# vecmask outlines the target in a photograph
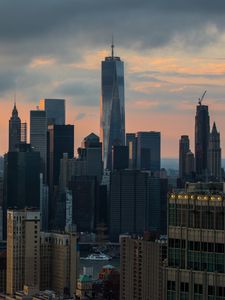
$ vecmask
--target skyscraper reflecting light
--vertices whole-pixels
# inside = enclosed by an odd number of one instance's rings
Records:
[[[114,56],[114,46],[112,42],[112,51],[111,56],[107,57],[102,62],[102,81],[101,85],[102,89],[101,106],[101,119],[100,124],[101,136],[101,140],[103,144],[103,153],[104,169],[112,169],[112,145],[125,145],[125,119],[124,96],[124,64],[119,57]]]

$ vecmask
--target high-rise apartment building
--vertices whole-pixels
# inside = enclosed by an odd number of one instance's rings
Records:
[[[8,210],[7,213],[7,271],[6,290],[7,294],[12,295],[17,291],[21,291],[25,285],[34,291],[38,292],[40,288],[40,212],[32,209],[25,209],[23,210]]]
[[[49,125],[65,125],[65,100],[63,99],[41,99],[40,102],[39,106],[40,110],[44,110],[46,111],[47,123]]]
[[[209,142],[210,126],[209,114],[207,105],[202,105],[201,102],[197,105],[196,109],[195,124],[195,162],[196,174],[199,179],[201,179],[206,180],[208,175],[208,146]]]
[[[112,145],[125,145],[125,118],[124,95],[124,64],[119,57],[114,56],[114,45],[112,45],[112,52],[111,56],[105,58],[105,61],[102,61],[102,67],[101,86],[102,90],[101,103],[101,112],[100,110],[101,118],[100,124],[101,136],[101,140],[103,144],[103,155],[104,169],[112,169]]]
[[[180,192],[170,194],[168,200],[168,267],[165,268],[164,299],[172,300],[179,299],[225,299],[225,241],[224,236],[225,224],[224,220],[225,212],[225,194],[221,192],[221,184],[213,183],[206,184],[198,183],[189,185],[187,190]]]
[[[18,110],[17,112],[16,104],[14,104],[12,115],[9,121],[9,152],[11,152],[16,151],[16,147],[18,146],[21,141],[21,121],[18,115]]]
[[[190,147],[189,138],[187,135],[182,135],[179,142],[179,175],[180,179],[185,179],[186,173],[186,154],[190,151]]]
[[[149,170],[153,172],[158,171],[160,170],[161,162],[161,137],[160,132],[157,132],[152,131],[148,132],[137,132],[136,136],[137,138],[137,168],[143,170]]]
[[[30,141],[32,148],[33,146],[34,151],[40,152],[41,164],[41,171],[43,174],[44,178],[44,182],[46,182],[47,170],[47,122],[46,111],[42,110],[33,110],[31,111],[30,112]]]
[[[210,134],[209,140],[208,155],[208,172],[210,180],[220,181],[221,179],[221,155],[220,138],[220,134],[217,130],[215,122],[214,122],[212,130]]]
[[[146,300],[161,300],[163,292],[163,274],[162,270],[163,262],[167,254],[167,244],[165,240],[148,239],[147,237],[141,238],[133,238],[130,236],[120,236],[120,259],[121,257],[120,266],[120,299],[123,300],[137,299]]]

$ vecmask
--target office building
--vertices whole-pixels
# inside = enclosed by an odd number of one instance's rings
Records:
[[[43,183],[43,175],[41,172],[40,177],[40,227],[41,231],[48,231],[49,224],[48,220],[49,212],[49,189],[47,185]]]
[[[16,150],[17,145],[21,142],[21,121],[18,115],[18,111],[17,110],[16,105],[15,103],[12,111],[12,115],[9,121],[9,152],[17,151]]]
[[[196,108],[195,125],[195,160],[196,174],[198,179],[201,180],[207,180],[208,172],[208,146],[209,142],[210,126],[209,114],[208,110],[208,106],[204,105],[202,105],[200,101]]]
[[[72,223],[76,225],[78,232],[94,232],[95,228],[96,218],[96,207],[99,190],[99,186],[97,180],[95,176],[73,176],[69,184],[69,188],[72,192],[73,201],[72,205],[73,215],[73,221]]]
[[[168,265],[165,269],[164,278],[164,299],[224,299],[225,295],[225,245],[224,234],[225,224],[224,220],[225,210],[225,195],[221,190],[224,185],[217,183],[198,183],[188,185],[186,190],[170,194],[168,200]]]
[[[167,252],[167,244],[166,240],[156,240],[152,237],[147,235],[142,238],[137,238],[129,236],[120,236],[120,256],[121,260],[120,265],[120,299],[123,300],[137,299],[146,300],[162,300],[163,275],[162,268],[164,259],[166,258]]]
[[[212,130],[210,134],[209,140],[208,155],[208,172],[210,180],[219,181],[221,180],[221,155],[220,138],[220,134],[217,130],[215,122],[214,122]]]
[[[149,132],[137,132],[136,136],[137,138],[137,168],[141,170],[149,170],[153,172],[160,171],[161,161],[161,141],[160,132],[155,132],[151,131]]]
[[[17,152],[8,152],[5,156],[5,172],[4,181],[5,179],[4,188],[4,206],[6,209],[15,207],[19,209],[26,207],[34,207],[39,208],[40,204],[40,152],[34,152],[29,144],[20,144]]]
[[[100,112],[101,118],[100,122],[101,140],[103,144],[103,155],[104,169],[112,169],[112,145],[125,145],[125,118],[124,95],[124,65],[119,57],[114,56],[114,45],[112,45],[112,52],[111,56],[105,58],[105,61],[102,61],[101,75],[101,88],[102,92],[101,99],[101,110]]]
[[[40,101],[39,108],[40,110],[44,110],[46,111],[47,123],[49,125],[65,125],[65,100],[63,99],[41,99]]]
[[[74,296],[76,287],[76,282],[78,277],[79,271],[79,256],[77,236],[74,234],[68,233],[42,232],[40,232],[40,251],[41,255],[40,280],[40,288],[42,291],[52,289],[59,297],[70,297]]]
[[[186,172],[186,155],[190,150],[190,146],[189,137],[186,135],[182,135],[179,142],[179,176],[181,180],[185,180]]]
[[[150,172],[137,170],[122,170],[118,171],[113,171],[111,175],[109,205],[109,222],[110,240],[117,241],[120,234],[130,233],[131,234],[141,234],[146,230],[161,232],[162,233],[166,233],[166,215],[167,203],[168,181],[167,179],[162,179],[158,177],[152,176]]]
[[[46,111],[42,110],[34,110],[30,111],[30,141],[32,148],[33,146],[34,151],[40,152],[41,164],[41,171],[44,177],[44,183],[46,183],[47,169],[47,124]]]
[[[189,150],[186,154],[185,161],[185,175],[187,179],[193,178],[195,171],[195,161],[194,154],[190,151]]]
[[[27,141],[27,124],[28,123],[25,122],[21,123],[21,143],[25,143],[26,145]]]
[[[25,285],[35,291],[39,291],[40,287],[40,212],[32,209],[24,209],[22,210],[8,210],[7,213],[7,269],[6,292],[10,295],[14,295],[16,291],[21,291]]]
[[[136,134],[134,133],[127,133],[126,136],[126,146],[128,146],[129,152],[129,169],[136,169],[137,163],[137,143]]]
[[[128,146],[120,146],[116,145],[112,147],[112,166],[113,170],[119,170],[128,169],[129,165],[129,150]]]

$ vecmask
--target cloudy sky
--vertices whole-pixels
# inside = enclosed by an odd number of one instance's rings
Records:
[[[190,134],[192,151],[194,150],[193,143],[195,107],[199,97],[207,90],[204,102],[209,105],[211,123],[215,120],[220,133],[225,157],[225,0],[219,0],[108,0],[40,0],[36,1],[26,0],[0,0],[0,153],[7,151],[8,136],[8,120],[12,110],[14,94],[16,93],[17,105],[22,120],[29,122],[29,111],[37,106],[40,98],[65,98],[67,102],[67,122],[75,125],[75,142],[78,147],[83,137],[93,131],[99,134],[99,110],[101,62],[110,52],[111,35],[114,34],[115,46],[115,54],[121,57],[125,64],[126,100],[126,132],[134,132],[142,130],[156,130],[162,132],[162,157],[178,157],[178,141],[181,134]]]

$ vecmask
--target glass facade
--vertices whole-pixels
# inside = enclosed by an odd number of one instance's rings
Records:
[[[110,57],[106,57],[102,64],[102,87],[101,110],[101,119],[100,123],[101,135],[101,139],[103,143],[103,153],[104,169],[112,169],[112,145],[125,145],[125,119],[124,96],[124,65],[120,58],[112,56]]]

